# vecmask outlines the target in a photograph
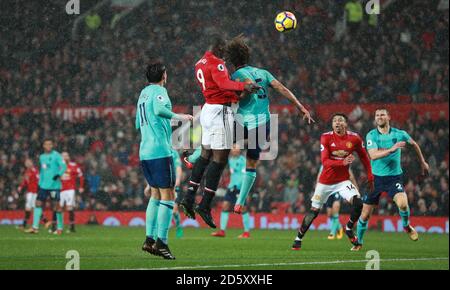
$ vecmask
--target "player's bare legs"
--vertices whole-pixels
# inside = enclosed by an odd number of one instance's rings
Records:
[[[410,212],[407,195],[403,192],[396,194],[393,199],[399,210],[399,213],[401,217],[404,230],[409,235],[410,239],[414,241],[418,241],[419,237],[418,233],[417,232],[410,224],[409,218],[410,214]]]
[[[196,213],[200,215],[205,222],[207,224],[212,228],[217,228],[211,215],[211,204],[213,200],[221,178],[223,171],[228,163],[228,159],[230,151],[228,148],[223,150],[212,150],[212,161],[208,167],[205,176],[205,185],[202,199],[200,203],[194,209]]]
[[[296,238],[292,247],[292,250],[300,250],[303,237],[309,229],[314,220],[316,219],[319,214],[320,210],[320,208],[311,207],[310,211],[305,215],[303,219],[302,224],[299,230]]]
[[[357,237],[354,233],[353,230],[355,223],[357,223],[361,215],[363,206],[363,202],[360,196],[354,196],[351,200],[350,202],[352,206],[352,207],[349,220],[347,223],[345,228],[345,232],[353,246],[359,246],[360,244]]]
[[[193,167],[188,190],[180,204],[181,209],[183,210],[187,217],[195,219],[194,205],[195,203],[195,197],[206,169],[210,163],[210,160],[212,156],[212,150],[206,148],[202,145],[201,155],[195,163]]]
[[[358,220],[360,216],[362,211],[363,203],[361,199],[357,194],[351,198],[350,203],[352,206],[352,208],[349,220],[347,223],[345,231],[350,241],[354,246],[359,245],[357,237],[354,235],[353,231],[354,223]],[[302,224],[295,239],[294,243],[291,250],[300,250],[301,248],[302,240],[306,233],[309,229],[314,220],[316,219],[320,212],[320,208],[315,207],[313,206],[309,212],[305,216],[302,222]]]

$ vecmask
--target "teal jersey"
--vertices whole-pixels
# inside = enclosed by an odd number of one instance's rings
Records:
[[[246,159],[244,156],[240,155],[236,157],[230,157],[229,159],[230,175],[230,182],[228,186],[229,189],[236,187],[239,191],[241,188],[241,186],[246,167]]]
[[[164,87],[157,85],[149,85],[142,90],[137,104],[136,115],[136,129],[140,129],[141,135],[140,150],[139,152],[140,160],[150,160],[170,157],[172,154],[172,140],[171,138],[172,132],[170,119],[175,115],[172,111],[172,105],[166,89]]]
[[[262,87],[259,91],[246,97],[239,102],[239,107],[237,112],[236,119],[241,125],[246,126],[250,129],[253,129],[270,121],[270,106],[269,102],[268,91],[272,81],[275,80],[274,76],[266,70],[257,68],[250,66],[246,66],[239,69],[232,75],[232,79],[242,81],[249,79],[256,83]]]
[[[396,143],[401,141],[410,142],[411,138],[407,132],[391,127],[389,133],[385,134],[380,133],[378,129],[374,129],[369,132],[366,137],[366,144],[367,150],[374,149],[382,150],[386,150],[392,147]],[[392,176],[399,175],[403,173],[401,166],[401,149],[397,149],[395,152],[383,158],[371,161],[372,169],[374,175],[381,176]]]
[[[44,153],[40,155],[39,162],[40,166],[39,179],[39,188],[46,190],[60,190],[62,185],[60,179],[54,180],[52,179],[57,175],[61,176],[66,172],[67,166],[62,157],[61,154],[54,150],[49,153]]]

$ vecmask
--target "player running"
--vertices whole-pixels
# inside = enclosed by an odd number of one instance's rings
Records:
[[[315,219],[319,215],[320,210],[331,194],[338,193],[347,201],[351,204],[352,208],[349,221],[346,226],[345,232],[353,245],[358,245],[358,240],[353,231],[354,224],[358,219],[361,213],[363,205],[359,192],[355,185],[350,181],[349,171],[349,167],[355,159],[353,152],[357,153],[366,170],[369,188],[372,190],[374,177],[372,171],[369,157],[364,147],[362,138],[356,133],[347,130],[348,122],[347,116],[343,114],[338,113],[333,115],[332,120],[333,131],[322,134],[320,142],[321,144],[321,157],[323,168],[313,196],[311,209],[305,216],[303,220],[297,236],[292,247],[293,250],[301,250],[302,239]]]
[[[423,176],[429,173],[429,166],[425,159],[419,146],[406,132],[390,126],[391,117],[387,109],[382,108],[375,111],[375,120],[377,128],[370,131],[366,137],[367,147],[371,160],[375,177],[375,190],[364,197],[364,204],[362,214],[358,222],[357,233],[359,244],[352,248],[353,252],[361,250],[364,241],[363,238],[368,226],[368,222],[375,206],[377,206],[382,192],[387,192],[397,206],[400,214],[405,232],[409,235],[410,239],[414,241],[418,241],[419,237],[417,232],[410,224],[409,218],[410,214],[410,209],[408,203],[408,199],[403,187],[403,171],[401,165],[401,149],[405,147],[407,143],[413,146],[418,157]]]
[[[220,220],[220,230],[216,232],[212,233],[212,236],[219,237],[225,237],[225,233],[227,226],[229,218],[229,214],[235,204],[237,200],[237,197],[240,193],[240,189],[241,187],[243,174],[245,173],[246,163],[246,158],[240,154],[241,152],[239,147],[235,146],[231,152],[228,164],[230,169],[230,180],[227,191],[224,198]],[[250,216],[248,212],[244,208],[244,212],[242,216],[242,219],[244,231],[238,238],[250,238]]]
[[[175,114],[172,110],[171,101],[164,86],[167,81],[167,72],[164,64],[157,62],[147,65],[146,77],[149,83],[142,91],[137,104],[136,115],[136,129],[140,130],[141,134],[140,150],[139,152],[142,169],[147,182],[150,186],[151,195],[146,214],[146,239],[143,245],[142,249],[152,254],[161,256],[165,259],[175,260],[168,246],[168,234],[173,212],[175,196],[174,190],[175,184],[175,172],[172,154],[172,130],[170,120],[175,119],[185,121],[191,121],[194,117],[183,114]]]
[[[250,57],[250,50],[248,46],[244,41],[242,36],[238,36],[228,43],[226,50],[226,57],[236,69],[231,78],[237,81],[254,82],[261,86],[258,91],[243,98],[239,102],[239,107],[236,116],[236,137],[237,141],[243,138],[248,141],[247,150],[247,166],[243,178],[240,194],[238,199],[234,208],[234,212],[240,214],[242,210],[248,195],[256,179],[256,168],[262,149],[267,147],[267,140],[270,135],[270,107],[268,91],[270,87],[274,89],[284,97],[294,104],[298,110],[304,114],[303,119],[308,121],[308,125],[314,122],[309,112],[298,100],[292,92],[288,89],[269,72],[265,70],[248,65]]]
[[[43,207],[45,206],[45,202],[50,198],[52,202],[52,209],[56,212],[57,224],[57,230],[54,234],[62,235],[63,223],[60,203],[61,177],[67,169],[67,167],[60,153],[52,149],[54,146],[52,139],[45,139],[43,145],[44,153],[40,155],[39,185],[39,189],[33,216],[33,224],[31,228],[25,232],[30,233],[38,233],[40,219],[43,212]]]
[[[70,156],[68,152],[63,152],[62,155],[63,159],[67,166],[66,172],[62,175],[61,179],[62,183],[62,187],[60,205],[62,209],[66,209],[69,213],[69,219],[70,229],[67,231],[70,233],[75,233],[75,214],[74,210],[75,204],[75,195],[77,179],[79,180],[78,190],[80,194],[84,192],[84,177],[83,173],[81,169],[77,163],[71,161]]]
[[[212,37],[210,49],[204,55],[195,65],[195,74],[197,82],[201,89],[206,102],[202,109],[200,120],[202,131],[202,150],[200,158],[194,165],[189,183],[188,191],[180,203],[187,217],[195,219],[195,212],[212,228],[217,228],[211,214],[211,204],[218,186],[223,171],[227,164],[230,150],[232,148],[234,132],[234,113],[231,106],[239,101],[236,92],[246,91],[250,93],[260,89],[255,83],[236,82],[231,80],[224,62],[223,57],[226,44],[222,37]],[[205,175],[205,184],[203,192],[203,197],[200,203],[194,207],[195,200],[195,196],[200,185],[203,175]]]
[[[26,170],[23,176],[23,179],[18,188],[19,194],[24,188],[26,191],[25,199],[26,197],[25,206],[25,216],[22,225],[19,227],[24,230],[27,226],[27,222],[31,215],[31,211],[35,208],[38,189],[39,177],[39,173],[38,169],[34,165],[31,159],[27,158],[25,161],[25,166]]]

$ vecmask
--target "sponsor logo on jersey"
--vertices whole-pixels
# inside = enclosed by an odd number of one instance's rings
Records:
[[[332,151],[332,155],[338,157],[343,158],[349,155],[349,153],[347,151],[343,150],[335,150],[337,151]]]

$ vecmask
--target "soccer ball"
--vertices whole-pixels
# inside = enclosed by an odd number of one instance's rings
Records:
[[[297,26],[297,21],[295,16],[292,12],[285,11],[278,14],[275,19],[275,28],[280,32],[287,32],[292,30],[296,28]]]

